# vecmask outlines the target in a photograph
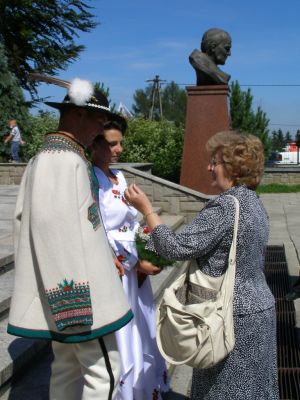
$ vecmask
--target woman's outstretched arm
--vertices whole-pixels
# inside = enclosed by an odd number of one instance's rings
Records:
[[[160,218],[154,210],[152,205],[149,199],[143,191],[135,184],[131,184],[125,191],[124,194],[127,201],[140,212],[143,214],[148,226],[151,232],[158,225],[163,224]]]

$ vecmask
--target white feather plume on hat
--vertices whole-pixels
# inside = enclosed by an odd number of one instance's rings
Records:
[[[71,81],[71,84],[68,90],[68,94],[72,103],[76,104],[78,106],[82,106],[86,104],[91,98],[94,92],[94,89],[92,83],[86,80],[83,80],[79,78],[76,78]]]

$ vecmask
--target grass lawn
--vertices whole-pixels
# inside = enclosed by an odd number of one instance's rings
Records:
[[[257,193],[261,194],[266,193],[291,193],[300,192],[300,184],[294,185],[289,185],[279,184],[273,183],[275,184],[270,184],[260,185],[257,189]]]

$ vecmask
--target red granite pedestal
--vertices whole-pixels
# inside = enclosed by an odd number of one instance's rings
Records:
[[[206,194],[217,194],[217,192],[211,185],[212,180],[210,174],[207,170],[207,166],[209,161],[209,157],[205,149],[205,145],[208,139],[216,133],[220,131],[229,130],[228,98],[229,90],[228,85],[214,85],[212,86],[197,86],[187,87],[187,106],[185,132],[180,184]]]

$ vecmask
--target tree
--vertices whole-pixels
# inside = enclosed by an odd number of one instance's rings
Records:
[[[78,32],[88,32],[97,25],[89,11],[90,8],[85,2],[78,0],[0,0],[0,42],[3,46],[7,57],[9,70],[13,72],[24,89],[29,90],[31,94],[35,94],[35,88],[38,82],[28,82],[26,74],[32,71],[36,71],[55,75],[60,69],[65,69],[72,62],[77,59],[84,46],[75,44],[74,38],[78,36]]]
[[[281,152],[285,146],[286,144],[286,140],[283,133],[281,129],[276,130],[278,131],[272,131],[271,144],[271,146],[272,150]]]
[[[133,96],[134,100],[134,105],[133,103],[132,109],[134,113],[137,117],[149,118],[149,115],[151,107],[152,102],[151,98],[152,88],[149,84],[144,90],[142,89],[137,89],[134,94]],[[157,119],[157,117],[154,118]]]
[[[27,137],[26,144],[23,151],[25,160],[27,161],[36,154],[39,150],[44,141],[45,134],[48,132],[55,131],[58,125],[58,117],[55,113],[46,111],[39,111],[37,115],[30,115],[28,121],[28,132]]]
[[[9,159],[10,151],[10,145],[4,145],[3,140],[4,136],[9,134],[8,120],[12,119],[16,119],[21,131],[22,136],[26,141],[26,134],[27,130],[29,113],[28,112],[28,106],[25,101],[23,93],[18,84],[16,77],[8,70],[7,63],[7,59],[4,53],[3,47],[0,42],[0,111],[1,109],[0,118],[0,157],[1,161],[6,161]]]
[[[300,146],[300,130],[298,129],[295,136],[295,140],[299,148]]]
[[[259,106],[255,113],[252,108],[253,97],[249,88],[245,91],[242,91],[238,82],[234,81],[231,85],[230,106],[231,128],[236,131],[247,132],[255,135],[259,137],[263,144],[266,158],[268,158],[271,148],[271,141],[268,134],[269,132],[268,128],[269,120],[267,117],[265,112]]]
[[[177,126],[184,123],[185,116],[186,112],[186,100],[187,98],[185,90],[180,88],[174,81],[172,81],[164,87],[161,91],[161,96],[163,116],[166,120],[174,122]],[[132,109],[136,116],[140,117],[149,118],[150,110],[152,106],[152,85],[148,85],[145,89],[138,89],[134,94],[134,103]],[[154,120],[160,120],[160,115],[159,105],[157,101],[154,105]]]
[[[124,162],[148,162],[153,163],[153,174],[176,183],[179,183],[183,142],[183,126],[176,127],[174,123],[165,120],[161,121],[151,121],[140,118],[141,119],[133,119],[128,121],[128,128],[124,138],[124,150],[120,160]]]
[[[162,102],[163,114],[166,119],[174,122],[177,126],[184,123],[186,112],[186,107],[187,97],[185,89],[180,89],[178,85],[173,81],[165,87],[162,93]]]
[[[110,91],[109,87],[106,87],[103,82],[95,82],[94,85],[94,89],[101,92],[105,95],[108,100],[111,111],[114,112],[116,111],[116,104],[114,103],[112,103],[112,101],[110,98]]]
[[[291,135],[289,131],[288,130],[285,134],[285,140],[284,138],[285,144],[285,146],[291,142],[292,140],[292,139]]]

